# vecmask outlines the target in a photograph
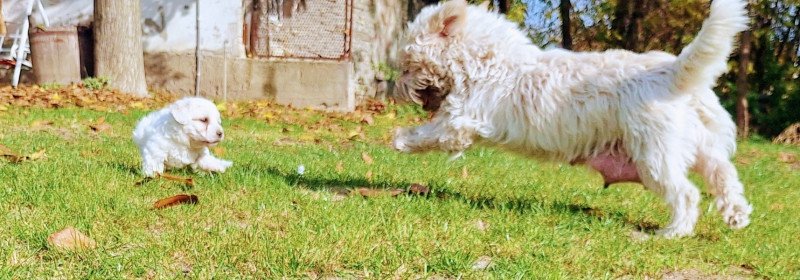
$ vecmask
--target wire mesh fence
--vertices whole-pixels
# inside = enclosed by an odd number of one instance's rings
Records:
[[[267,22],[267,43],[265,56],[279,58],[294,58],[336,60],[348,59],[350,52],[351,44],[353,0],[316,0],[312,1],[296,1],[292,4],[284,6],[279,10],[269,14]]]

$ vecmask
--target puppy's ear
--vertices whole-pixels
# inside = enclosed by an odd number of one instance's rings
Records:
[[[433,18],[434,26],[439,27],[437,31],[442,37],[450,37],[461,32],[466,22],[467,8],[467,2],[464,0],[451,0],[442,5],[438,15]]]
[[[189,123],[192,119],[191,115],[192,109],[191,102],[185,99],[184,100],[180,100],[170,105],[169,110],[171,115],[177,122],[181,124],[185,124]]]

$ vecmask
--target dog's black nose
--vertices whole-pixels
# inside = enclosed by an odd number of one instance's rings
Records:
[[[220,137],[224,136],[223,135],[223,133],[224,132],[221,131],[217,132],[217,136]]]

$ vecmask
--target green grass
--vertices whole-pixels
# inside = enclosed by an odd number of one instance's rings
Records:
[[[704,193],[696,236],[677,240],[651,239],[643,241],[630,237],[635,230],[650,231],[667,223],[667,209],[661,200],[638,185],[618,185],[604,190],[599,175],[584,168],[527,159],[491,148],[475,147],[463,159],[448,163],[446,154],[405,155],[392,151],[387,145],[391,127],[410,124],[415,115],[401,111],[396,117],[376,116],[374,126],[364,125],[366,139],[347,140],[347,132],[360,124],[342,119],[313,132],[304,125],[247,118],[227,119],[223,158],[235,161],[234,167],[224,174],[197,173],[180,169],[171,173],[195,178],[193,189],[172,181],[154,180],[140,185],[139,154],[130,137],[135,121],[146,112],[110,113],[78,109],[25,109],[12,107],[0,113],[0,143],[26,155],[46,148],[47,158],[15,164],[0,160],[0,279],[86,278],[103,279],[126,278],[260,278],[337,276],[347,278],[497,278],[501,279],[659,277],[667,273],[686,275],[787,279],[800,278],[800,173],[797,168],[777,160],[779,152],[800,155],[800,149],[755,142],[741,143],[736,162],[755,210],[750,227],[736,232],[727,228],[710,205],[714,202]],[[47,238],[51,233],[72,225],[98,242],[98,249],[70,253],[49,248]],[[430,196],[338,197],[331,190],[346,188],[405,188],[419,182],[433,189]],[[156,200],[179,193],[197,194],[200,203],[157,210],[150,209]],[[102,117],[113,127],[108,131],[94,134],[87,126]],[[491,257],[492,265],[484,270],[472,270],[473,263],[481,256]],[[375,160],[370,166],[360,156],[365,151]],[[314,122],[326,119],[318,113],[305,121]],[[300,163],[307,169],[301,177],[295,173]],[[52,125],[31,126],[37,121],[53,121]]]

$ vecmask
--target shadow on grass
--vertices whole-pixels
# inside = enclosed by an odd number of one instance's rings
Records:
[[[125,164],[127,163],[119,162],[106,162],[106,165],[110,166],[112,168],[125,173],[130,173],[130,174],[138,177],[142,177],[141,171],[140,169],[141,167],[137,165],[136,166]]]
[[[584,205],[560,201],[555,201],[550,203],[544,202],[535,197],[529,198],[521,198],[499,199],[495,197],[479,196],[470,196],[435,185],[428,186],[430,191],[423,194],[412,194],[408,191],[413,182],[397,182],[381,180],[368,180],[364,178],[327,178],[319,176],[300,175],[295,173],[287,173],[274,168],[270,168],[265,171],[277,177],[283,178],[287,185],[317,191],[337,192],[342,189],[350,189],[363,188],[388,190],[389,189],[404,189],[407,195],[424,199],[456,200],[469,205],[472,209],[486,209],[511,211],[521,214],[542,211],[546,209],[552,210],[557,214],[581,215],[585,217],[598,220],[611,219],[622,221],[626,226],[635,228],[639,231],[651,233],[660,228],[657,224],[646,221],[630,219],[625,213],[618,211],[609,211]]]

